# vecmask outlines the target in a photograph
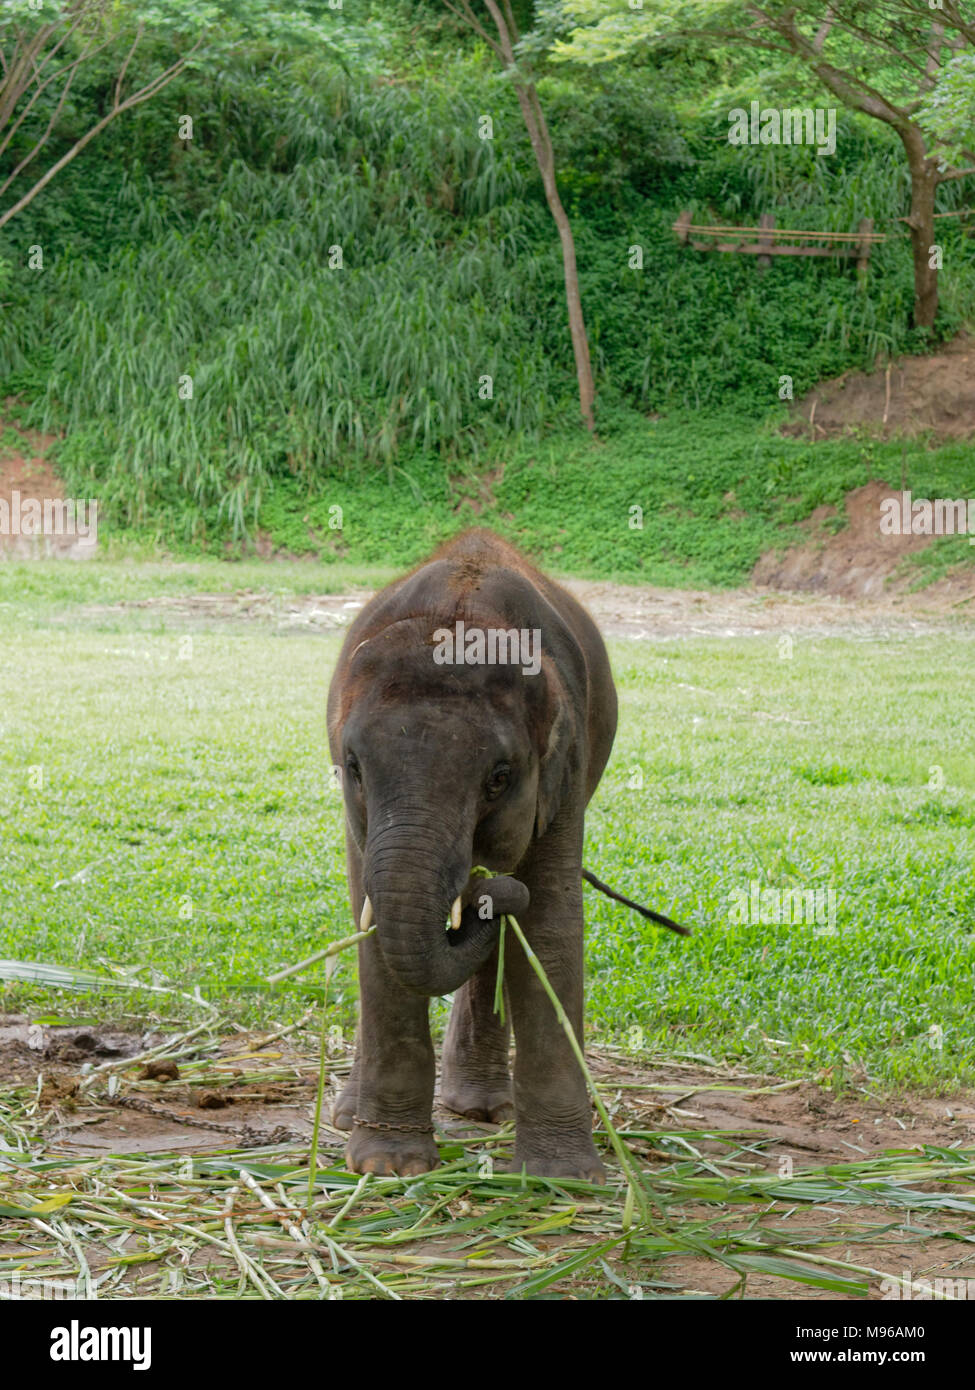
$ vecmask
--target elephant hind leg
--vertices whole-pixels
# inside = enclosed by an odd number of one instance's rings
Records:
[[[442,1054],[441,1100],[446,1107],[469,1119],[501,1123],[514,1119],[513,1091],[509,1067],[510,1024],[501,1022],[494,1009],[498,956],[496,950],[482,968],[456,992]]]
[[[332,1124],[338,1129],[349,1132],[353,1127],[353,1118],[357,1110],[359,1089],[359,1040],[357,1036],[355,1051],[355,1056],[348,1080],[334,1103],[332,1113]]]

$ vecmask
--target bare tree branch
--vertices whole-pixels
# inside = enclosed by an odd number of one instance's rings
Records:
[[[497,29],[501,48],[507,66],[514,66],[515,62],[513,48],[513,42],[505,20],[495,0],[485,0],[485,5]]]
[[[144,24],[140,22],[131,46],[121,66],[115,88],[114,106],[117,110],[119,105],[123,83],[130,63],[138,47],[144,32]]]
[[[825,17],[813,40],[813,47],[816,52],[821,52],[826,39],[833,26],[834,18],[832,10],[828,7]]]
[[[15,65],[13,72],[8,73],[8,64],[4,61],[4,80],[0,87],[0,129],[5,125],[12,111],[28,86],[36,83],[41,71],[53,61],[60,51],[81,27],[85,19],[93,18],[105,8],[106,0],[79,0],[68,12],[66,23],[63,13],[58,20],[40,27],[30,39],[24,40],[22,30],[14,30],[15,41],[11,60]],[[49,40],[63,24],[63,31],[60,38],[48,48]],[[44,54],[40,61],[36,62],[38,53]],[[57,71],[44,84],[57,76]],[[109,37],[104,47],[113,41]]]
[[[444,0],[446,7],[479,35],[497,56],[501,58],[501,51],[497,43],[483,26],[474,14],[468,0],[461,0],[461,9],[450,0]]]
[[[517,25],[511,6],[510,0],[504,0],[505,15],[507,24],[513,45],[517,44],[520,38],[520,34]]]
[[[871,45],[882,49],[900,62],[910,66],[920,75],[924,69],[922,57],[927,58],[927,47],[920,41],[909,47],[891,42],[889,38],[881,32],[869,29],[855,22],[851,15],[841,8],[830,8],[829,26]],[[750,7],[753,13],[761,16],[764,23],[786,36],[794,30],[803,40],[810,52],[821,51],[823,44],[816,44],[826,24],[822,25],[814,39],[805,39],[795,22],[795,8],[791,9],[780,15],[761,10],[756,5]],[[917,61],[910,55],[915,52],[919,55]]]
[[[115,84],[113,104],[110,110],[75,142],[68,151],[52,164],[13,205],[0,213],[0,228],[30,204],[58,173],[119,115],[149,100],[171,82],[185,67],[189,59],[203,41],[201,36],[178,60],[123,100],[122,87],[131,61],[143,36],[141,24],[123,61]],[[85,51],[58,75],[68,74],[55,111],[43,135],[36,141],[33,149],[8,178],[0,192],[6,191],[15,176],[31,162],[48,143],[80,63],[107,45],[100,44]],[[21,97],[31,84],[27,68],[17,67]],[[92,5],[82,0],[79,9],[89,13],[100,5],[101,0]],[[45,28],[49,39],[54,32],[54,25]],[[40,73],[42,64],[34,66],[34,71]],[[30,48],[36,52],[36,45],[30,44]]]
[[[971,19],[967,16],[962,14],[955,0],[942,0],[942,12],[949,22],[951,27],[959,31],[971,45],[975,45],[975,19]]]
[[[36,85],[33,93],[22,109],[16,120],[10,123],[0,143],[0,156],[5,151],[19,127],[30,113],[38,99],[49,86],[60,78],[67,78],[69,83],[73,80],[74,71],[96,53],[110,46],[114,39],[110,38],[94,46],[88,43],[79,56],[65,67],[53,72],[40,83]],[[0,114],[0,129],[4,128],[2,114]]]
[[[18,176],[37,156],[46,145],[61,113],[70,91],[77,69],[78,64],[73,64],[44,133],[0,186],[0,197],[4,194]],[[20,122],[19,120],[13,127],[4,144],[8,143]]]
[[[941,62],[941,51],[945,33],[944,25],[937,21],[932,22],[928,43],[928,56],[923,80],[921,86],[921,91],[929,91],[934,87],[940,74]]]

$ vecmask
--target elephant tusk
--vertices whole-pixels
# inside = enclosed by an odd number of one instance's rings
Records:
[[[450,924],[452,929],[456,930],[460,928],[462,909],[461,898],[459,895],[454,901],[451,908],[450,919]]]
[[[364,901],[359,924],[361,931],[366,931],[373,925],[373,910],[370,898],[367,896]]]

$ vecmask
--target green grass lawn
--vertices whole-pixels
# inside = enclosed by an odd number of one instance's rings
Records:
[[[953,1086],[975,1080],[975,744],[971,738],[975,629],[915,635],[905,631],[882,639],[800,637],[786,660],[776,638],[610,643],[622,706],[617,748],[589,812],[586,865],[613,885],[692,926],[693,937],[681,940],[587,890],[588,1023],[593,1039],[622,1041],[636,1053],[736,1058],[756,1067],[842,1083],[862,1070],[883,1085]],[[324,699],[341,636],[279,632],[267,624],[196,622],[159,610],[90,611],[121,598],[252,586],[300,593],[370,576],[304,564],[136,566],[98,562],[0,567],[0,956],[110,973],[119,967],[174,994],[117,989],[68,991],[18,983],[0,987],[0,1007],[66,1019],[121,1016],[191,1021],[203,1015],[193,990],[238,1022],[259,1026],[296,1017],[322,990],[316,970],[270,989],[263,977],[349,932],[340,798],[330,782]],[[766,887],[834,890],[835,928],[731,920],[731,894]],[[335,1025],[353,1028],[356,993],[354,958],[345,953],[329,987]]]

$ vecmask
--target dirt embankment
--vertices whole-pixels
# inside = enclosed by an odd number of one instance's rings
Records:
[[[874,438],[916,441],[920,435],[938,442],[972,440],[972,481],[969,492],[975,496],[975,338],[963,333],[934,355],[903,358],[871,372],[849,372],[821,384],[796,405],[793,420],[782,433],[819,440],[853,434]],[[804,523],[810,539],[786,552],[767,552],[753,571],[752,582],[778,590],[799,591],[850,598],[896,598],[905,596],[915,577],[902,566],[906,558],[932,544],[935,536],[924,534],[884,534],[881,530],[881,502],[905,491],[893,480],[873,481],[847,495],[844,527],[837,532],[826,524],[837,515],[835,508],[821,507]],[[963,537],[957,537],[959,567],[924,590],[924,604],[945,609],[975,600],[975,571]]]
[[[786,426],[784,432],[795,436],[806,434],[817,439],[835,437],[854,430],[880,437],[913,436],[928,433],[940,440],[975,438],[975,338],[963,332],[936,354],[902,358],[872,372],[850,372],[821,383],[795,406],[793,422]]]
[[[818,507],[803,525],[811,539],[786,551],[767,551],[751,574],[754,584],[779,591],[802,592],[844,598],[893,602],[911,600],[910,587],[916,577],[902,567],[906,558],[930,546],[936,537],[922,534],[886,534],[881,530],[882,504],[893,497],[901,513],[901,490],[879,482],[871,482],[849,493],[845,501],[845,525],[837,532],[826,524],[838,514],[834,507]],[[955,537],[960,566],[920,592],[914,606],[943,611],[969,604],[975,597],[975,566],[971,566],[965,536]],[[975,453],[974,449],[972,491],[975,495]]]
[[[752,583],[760,589],[859,600],[946,612],[975,602],[975,552],[969,552],[964,537],[956,538],[959,565],[926,589],[915,604],[910,592],[917,576],[902,562],[934,541],[930,534],[885,534],[881,529],[881,503],[903,491],[894,479],[872,481],[848,494],[843,525],[836,530],[837,509],[820,507],[802,525],[808,539],[784,552],[778,549],[764,554],[751,574]],[[902,359],[870,372],[850,372],[820,385],[796,405],[792,421],[784,427],[784,434],[822,440],[853,432],[867,437],[972,441],[972,482],[969,491],[975,495],[975,337],[962,333],[939,353]],[[44,456],[55,438],[0,425],[0,499],[9,511],[14,496],[63,500],[64,488]],[[604,606],[621,610],[614,618],[634,635],[649,635],[641,593],[659,608],[666,592],[579,584],[596,598],[594,610]],[[54,554],[85,558],[95,552],[94,545],[80,543],[77,535],[34,537],[0,535],[0,554],[30,555]],[[478,512],[500,474],[488,474],[480,481],[478,498],[467,498]]]
[[[50,527],[45,526],[43,535],[38,525],[26,518],[25,503],[40,503],[42,524],[45,503],[63,503],[66,490],[45,456],[58,437],[31,430],[24,430],[8,425],[0,416],[0,558],[7,556],[26,559],[55,556],[61,558],[86,559],[95,554],[96,542],[88,534],[89,510],[86,504],[80,527],[55,514]],[[9,410],[13,402],[3,402]]]

